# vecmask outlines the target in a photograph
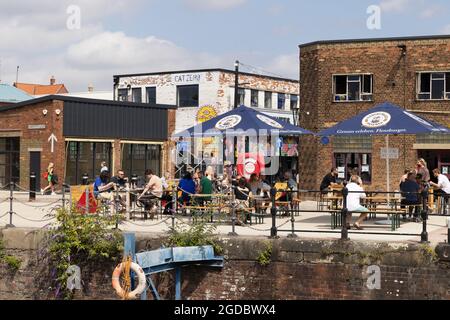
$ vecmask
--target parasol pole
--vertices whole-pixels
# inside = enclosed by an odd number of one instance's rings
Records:
[[[390,201],[390,165],[389,146],[389,135],[386,135],[386,139],[385,137],[386,143],[386,163],[387,173],[386,177],[387,187],[387,194],[388,204]]]

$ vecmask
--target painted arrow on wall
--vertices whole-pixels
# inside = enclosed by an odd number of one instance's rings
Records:
[[[55,135],[52,133],[48,139],[49,142],[51,142],[51,151],[53,154],[54,150],[54,143],[58,141]]]

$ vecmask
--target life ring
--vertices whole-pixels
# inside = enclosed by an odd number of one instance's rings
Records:
[[[138,277],[138,284],[136,288],[127,295],[126,293],[120,285],[120,281],[119,281],[121,273],[122,273],[126,263],[119,264],[115,269],[112,275],[112,285],[119,297],[125,297],[132,300],[136,298],[143,293],[146,287],[146,277],[144,272],[142,268],[136,263],[132,262],[130,268]]]

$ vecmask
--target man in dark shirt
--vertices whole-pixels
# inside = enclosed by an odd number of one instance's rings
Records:
[[[401,202],[402,206],[409,206],[409,216],[411,217],[413,209],[413,205],[416,205],[420,204],[420,200],[419,195],[420,187],[416,180],[416,174],[413,172],[409,172],[406,179],[400,186],[403,198]],[[419,208],[415,206],[414,215],[414,220],[418,220]],[[406,218],[406,214],[404,214],[403,217]]]
[[[336,168],[333,168],[330,173],[327,174],[323,179],[320,186],[320,191],[327,191],[327,190],[332,183],[336,183],[337,181],[338,172]]]
[[[125,174],[123,170],[121,170],[121,169],[117,171],[117,176],[115,176],[110,180],[113,182],[120,188],[125,188],[128,181],[128,180],[129,179],[125,178]]]

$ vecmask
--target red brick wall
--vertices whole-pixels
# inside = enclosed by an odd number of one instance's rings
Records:
[[[363,300],[368,299],[397,300],[412,299],[450,299],[450,272],[448,254],[450,250],[448,245],[442,245],[443,250],[436,250],[437,254],[429,247],[412,244],[398,244],[353,242],[300,240],[282,239],[270,242],[272,246],[271,262],[266,266],[262,266],[256,261],[259,255],[266,247],[268,240],[235,238],[223,241],[225,261],[223,269],[215,269],[198,267],[182,268],[182,298],[196,300],[258,300],[345,299]],[[46,268],[36,257],[35,251],[7,248],[8,240],[5,240],[7,254],[11,254],[22,259],[23,263],[17,273],[12,274],[5,264],[0,264],[0,299],[54,299],[54,289],[50,280],[43,278],[40,272]],[[82,268],[83,291],[76,294],[76,299],[120,299],[114,294],[111,284],[111,275],[114,268],[114,263]],[[174,273],[170,272],[153,276],[154,283],[163,299],[174,299]],[[155,250],[160,247],[161,240],[145,236],[140,238],[135,251]],[[367,285],[369,276],[368,266],[378,266],[380,270],[380,289],[369,289]]]
[[[422,117],[450,126],[450,101],[426,102],[416,100],[416,72],[423,71],[450,71],[450,38],[441,40],[419,40],[350,43],[332,44],[315,44],[300,48],[300,86],[301,126],[315,131],[319,131],[347,119],[386,101],[402,106],[409,110],[419,110]],[[374,88],[373,93],[373,102],[336,103],[332,101],[332,74],[347,74],[350,73],[373,73]],[[315,183],[309,179],[302,181],[302,188],[311,189],[317,188],[322,178],[329,171],[333,151],[328,147],[324,150],[323,145],[317,144],[318,151],[314,152],[312,147],[301,152],[301,164],[307,164],[319,160],[317,172],[310,170],[311,165],[301,169],[307,177],[315,176]],[[397,180],[402,175],[405,168],[413,166],[417,157],[417,152],[411,148],[416,138],[391,137],[391,147],[398,147],[401,154],[399,161],[392,161],[391,174],[392,180],[391,189],[398,188]],[[383,175],[385,168],[385,161],[379,158],[380,147],[384,147],[380,137],[373,140],[373,168],[374,186],[386,188]],[[407,44],[407,58],[402,58],[399,44]],[[324,158],[331,159],[326,162]]]
[[[5,111],[0,113],[0,120],[2,127],[0,131],[0,135],[16,134],[21,137],[20,142],[20,178],[19,185],[27,189],[29,188],[30,163],[29,152],[29,148],[36,149],[42,149],[41,154],[41,175],[47,168],[49,162],[53,162],[55,166],[54,171],[60,178],[64,177],[65,156],[64,137],[62,136],[63,112],[63,102],[59,101],[48,101],[16,109]],[[52,132],[58,140],[54,146],[54,152],[51,154],[51,146],[48,140]],[[45,125],[45,129],[28,129],[28,125]],[[41,187],[48,185],[41,178]],[[58,117],[55,112],[56,109],[60,109],[61,113]],[[44,108],[48,111],[47,115],[43,115]]]

